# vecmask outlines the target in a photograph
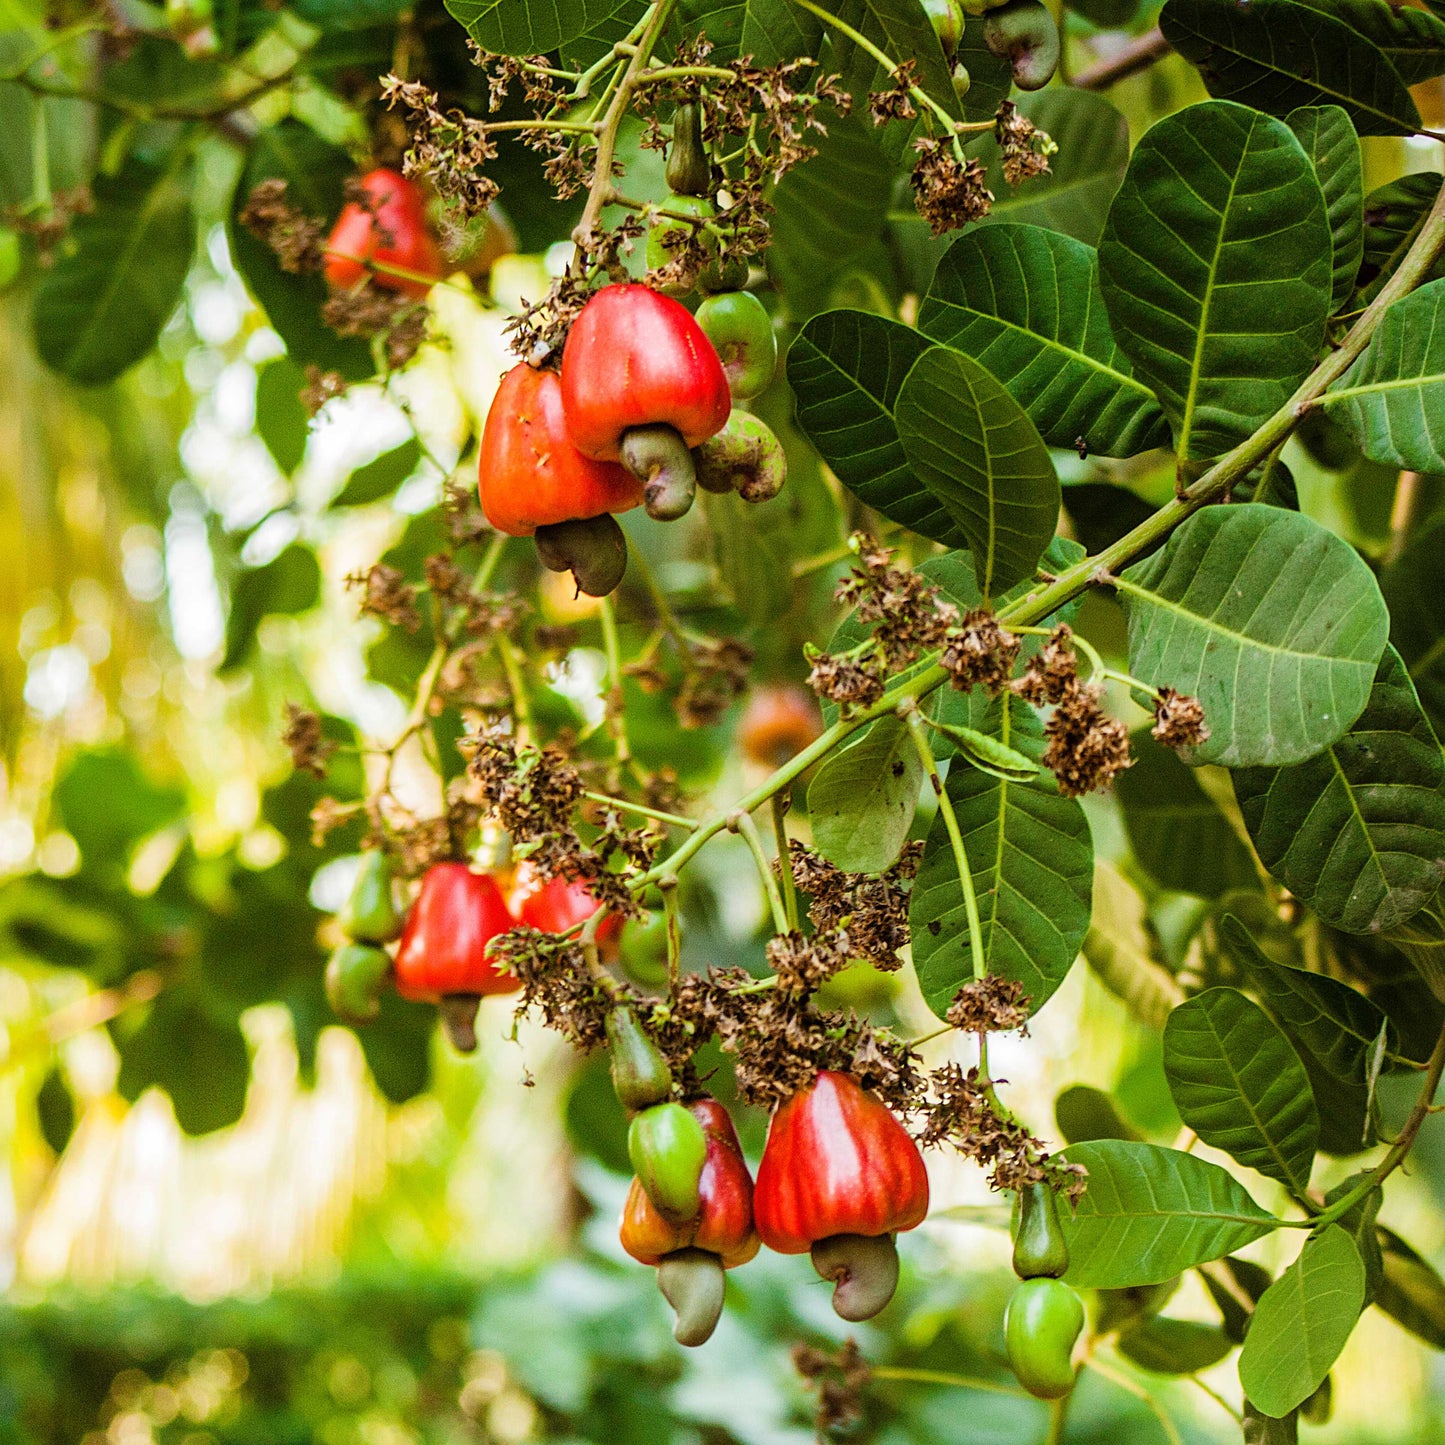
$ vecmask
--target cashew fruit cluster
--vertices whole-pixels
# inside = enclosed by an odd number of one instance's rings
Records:
[[[1047,1181],[1038,1181],[1018,1192],[1012,1267],[1020,1280],[1006,1308],[1004,1323],[1005,1347],[1011,1367],[1022,1386],[1038,1398],[1053,1400],[1069,1394],[1075,1383],[1072,1353],[1085,1323],[1084,1305],[1078,1294],[1061,1278],[1069,1264],[1069,1249],[1061,1228],[1055,1191]]]
[[[755,1185],[742,1155],[731,1119],[721,1104],[705,1095],[678,1103],[667,1064],[628,1005],[618,1005],[608,1021],[614,1088],[620,1102],[633,1113],[627,1142],[635,1173],[622,1214],[621,1245],[635,1260],[657,1268],[659,1288],[676,1313],[675,1338],[684,1345],[700,1345],[711,1336],[723,1308],[725,1272],[751,1261],[762,1245],[784,1254],[810,1253],[817,1274],[834,1284],[833,1309],[849,1322],[870,1319],[890,1302],[899,1277],[894,1235],[919,1224],[928,1212],[928,1180],[917,1146],[889,1110],[845,1074],[825,1071],[775,1110]]]

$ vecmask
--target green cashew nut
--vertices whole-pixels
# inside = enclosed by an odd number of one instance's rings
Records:
[[[404,919],[394,897],[392,867],[387,855],[379,850],[364,852],[350,895],[337,916],[337,922],[348,937],[357,942],[377,944],[393,940],[401,934]]]
[[[1024,1187],[1018,1194],[1019,1209],[1015,1231],[1012,1263],[1015,1273],[1022,1279],[1062,1276],[1068,1268],[1069,1252],[1059,1219],[1056,1194],[1048,1182],[1041,1181]]]
[[[620,1103],[629,1110],[642,1110],[667,1099],[672,1089],[672,1074],[665,1059],[641,1027],[631,1009],[624,1005],[613,1009],[607,1016],[606,1027],[611,1053],[611,1075],[615,1093]]]
[[[674,113],[671,143],[664,173],[668,188],[679,196],[704,197],[711,193],[711,167],[703,141],[702,128],[702,107],[695,102],[678,103]]]
[[[533,540],[539,559],[550,571],[570,571],[579,592],[595,597],[607,596],[621,583],[627,567],[627,546],[624,534],[613,516],[605,512],[597,517],[537,527]]]
[[[657,1267],[657,1279],[660,1290],[676,1313],[674,1337],[679,1344],[690,1347],[701,1345],[711,1336],[721,1315],[725,1293],[725,1270],[717,1254],[694,1248],[686,1248],[665,1256]]]
[[[385,951],[369,944],[347,943],[338,948],[331,954],[326,967],[324,982],[327,999],[336,1015],[349,1023],[365,1023],[377,1017],[380,1008],[379,992],[391,968],[391,959]]]
[[[1075,1379],[1071,1353],[1085,1323],[1084,1305],[1078,1294],[1061,1280],[1043,1277],[1021,1281],[1015,1290],[1006,1309],[1004,1324],[1005,1343],[1010,1364],[1022,1387],[1040,1399],[1058,1399],[1072,1391]]]
[[[1040,90],[1052,77],[1060,60],[1061,44],[1057,26],[1050,12],[1037,0],[1012,0],[1007,4],[990,12],[984,19],[982,33],[985,44],[994,55],[1011,60],[1014,83],[1024,90]]]

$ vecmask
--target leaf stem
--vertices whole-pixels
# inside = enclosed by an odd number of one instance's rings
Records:
[[[1027,1399],[1033,1399],[1022,1388],[980,1378],[936,1370],[899,1366],[874,1366],[871,1370],[871,1377],[877,1379],[913,1382],[969,1389]]]
[[[791,852],[786,827],[786,802],[784,792],[774,793],[771,802],[771,810],[779,862],[778,869],[781,880],[789,931],[797,931],[800,926],[800,913],[796,888],[791,865]]]
[[[696,821],[677,814],[671,813],[625,799],[602,793],[588,790],[583,793],[584,797],[594,802],[664,822],[671,826],[692,829],[697,826]]]
[[[766,894],[777,934],[787,934],[790,926],[772,869],[764,851],[759,832],[749,813],[739,811],[731,817],[728,824],[729,830],[741,835],[752,854]]]

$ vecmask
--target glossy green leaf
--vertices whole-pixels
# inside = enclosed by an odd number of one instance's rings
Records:
[[[1391,615],[1391,640],[1404,661],[1420,701],[1439,736],[1445,735],[1445,589],[1440,586],[1440,559],[1445,553],[1445,517],[1438,517],[1412,534],[1400,556],[1385,569],[1380,581]]]
[[[1171,1011],[1182,999],[1180,984],[1156,956],[1155,940],[1149,931],[1146,904],[1136,889],[1113,864],[1101,859],[1096,862],[1091,923],[1082,948],[1088,964],[1108,989],[1128,1005],[1132,1014],[1150,1029],[1162,1029]]]
[[[1165,1282],[1186,1269],[1234,1251],[1272,1231],[1277,1223],[1225,1169],[1189,1154],[1147,1143],[1103,1139],[1069,1146],[1060,1156],[1067,1162],[1085,1165],[1089,1185],[1072,1217],[1062,1210],[1062,1222],[1070,1244],[1071,1263],[1065,1278],[1079,1288],[1124,1288]]]
[[[1300,107],[1335,103],[1345,110],[1360,135],[1404,135],[1419,127],[1419,113],[1398,71],[1386,56],[1362,40],[1333,7],[1326,13],[1294,0],[1255,0],[1243,8],[1229,0],[1169,0],[1160,15],[1160,28],[1171,45],[1197,66],[1211,94],[1282,116]]]
[[[1263,863],[1278,880],[1330,925],[1358,934],[1392,928],[1417,913],[1445,880],[1445,758],[1397,651],[1386,646],[1366,709],[1345,735],[1314,758],[1282,769],[1239,769],[1234,774],[1235,790],[1247,828]]]
[[[952,548],[966,546],[966,537],[940,501],[912,472],[898,435],[894,412],[903,382],[915,362],[931,345],[929,339],[913,328],[862,311],[836,310],[813,317],[802,329],[788,352],[787,375],[797,401],[797,422],[841,482],[863,502],[899,524]]]
[[[897,397],[895,414],[899,438],[913,473],[921,478],[965,534],[985,597],[990,599],[1031,576],[1054,533],[1060,504],[1059,485],[1048,450],[1025,411],[998,380],[975,360],[944,346],[925,351],[909,372]]]
[[[1358,278],[1359,286],[1351,298],[1350,310],[1361,310],[1372,301],[1394,273],[1416,239],[1441,187],[1442,177],[1439,172],[1419,172],[1405,175],[1369,193],[1365,198],[1362,266]],[[1445,264],[1437,260],[1426,279],[1438,279]]]
[[[1122,1333],[1117,1344],[1120,1352],[1136,1366],[1155,1373],[1175,1375],[1193,1374],[1210,1367],[1226,1357],[1234,1347],[1229,1337],[1220,1327],[1195,1321],[1156,1316]]]
[[[1092,455],[1123,456],[1168,443],[1168,427],[1151,390],[1136,378],[1110,332],[1099,284],[1096,254],[1090,247],[1057,233],[1031,226],[995,225],[964,235],[942,257],[919,313],[919,328],[935,340],[973,357],[1007,387],[1051,446],[1072,447],[1084,443]]]
[[[307,383],[304,371],[286,357],[279,357],[258,368],[255,407],[256,429],[279,468],[288,475],[295,471],[304,455],[311,419],[299,395]]]
[[[1113,1096],[1100,1089],[1085,1085],[1073,1085],[1062,1091],[1055,1100],[1055,1119],[1059,1133],[1069,1144],[1102,1139],[1141,1140],[1142,1136],[1120,1112]]]
[[[707,63],[721,66],[748,55],[757,66],[771,66],[803,55],[814,54],[822,23],[813,15],[787,0],[681,0],[669,24],[666,38],[674,42],[705,34],[714,46]]]
[[[886,717],[874,724],[860,741],[829,758],[819,769],[807,791],[815,845],[824,857],[848,872],[880,872],[895,861],[907,835],[915,810],[924,769],[908,730],[898,718]]]
[[[1239,1360],[1240,1385],[1261,1412],[1278,1419],[1300,1405],[1320,1386],[1352,1332],[1364,1303],[1365,1273],[1359,1254],[1347,1232],[1335,1224],[1308,1240],[1296,1261],[1281,1275],[1258,1302]]]
[[[1135,858],[1161,887],[1215,898],[1233,889],[1254,887],[1259,880],[1252,857],[1219,807],[1201,787],[1192,770],[1144,730],[1131,737],[1135,763],[1116,780],[1115,791]]]
[[[1329,1074],[1342,1081],[1358,1082],[1365,1078],[1369,1062],[1384,1029],[1387,1050],[1393,1053],[1398,1043],[1378,1005],[1341,980],[1286,965],[1268,957],[1237,918],[1226,914],[1219,923],[1219,937],[1245,980],[1292,1035]]]
[[[1364,351],[1322,399],[1331,416],[1349,430],[1367,457],[1378,462],[1424,472],[1445,472],[1445,282],[1436,279],[1388,308]]]
[[[1438,16],[1425,9],[1393,4],[1386,0],[1298,0],[1316,12],[1344,23],[1391,63],[1408,87],[1445,73],[1445,25]]]
[[[141,770],[134,753],[115,746],[78,751],[70,757],[55,783],[51,800],[57,825],[68,831],[80,849],[83,868],[88,872],[121,873],[127,865],[133,844],[183,818],[187,800],[184,788],[154,780]]]
[[[1172,1012],[1164,1032],[1164,1068],[1180,1118],[1205,1142],[1301,1194],[1307,1189],[1319,1134],[1319,1119],[1304,1067],[1289,1041],[1261,1008],[1235,989],[1215,987],[1190,998]]]
[[[1062,797],[1048,783],[1012,783],[971,768],[952,766],[946,784],[964,844],[977,901],[986,971],[1022,983],[1034,1011],[1044,1004],[1069,972],[1089,926],[1092,885],[1092,843],[1086,817],[1077,800]],[[974,977],[968,920],[955,856],[941,814],[932,823],[909,905],[914,964],[928,1006],[942,1016],[959,987]],[[1028,747],[1020,729],[1038,727],[1030,715],[1015,707],[1000,736],[1007,745]]]
[[[195,244],[195,223],[191,205],[192,183],[184,148],[178,148],[170,164],[161,169],[132,154],[117,174],[96,176],[93,209],[77,217],[71,230],[75,248],[46,272],[34,298],[32,322],[36,347],[46,364],[71,380],[90,385],[111,381],[148,353],[179,302]]]
[[[1156,687],[1169,686],[1200,699],[1211,736],[1193,752],[1197,760],[1230,765],[1284,765],[1311,757],[1343,735],[1365,708],[1390,622],[1373,573],[1352,548],[1306,516],[1259,504],[1207,508],[1190,517],[1158,552],[1124,571],[1117,585],[1128,623],[1130,672]]]
[[[1445,1000],[1445,888],[1442,888],[1408,921],[1383,935],[1406,955],[1438,999]]]
[[[1431,1264],[1403,1239],[1388,1228],[1379,1227],[1377,1232],[1382,1254],[1382,1279],[1374,1303],[1398,1323],[1437,1350],[1445,1350],[1445,1282]]]
[[[369,504],[389,496],[413,474],[421,460],[420,444],[412,438],[354,471],[330,505],[335,508]]]
[[[556,0],[541,6],[529,0],[447,0],[447,10],[467,31],[472,40],[483,49],[498,54],[525,57],[541,54],[573,41],[624,15],[637,19],[642,14],[641,0]]]
[[[373,374],[369,343],[359,337],[342,337],[323,324],[320,314],[328,296],[326,284],[318,273],[295,274],[282,271],[273,252],[237,220],[253,188],[266,179],[285,180],[287,200],[308,215],[330,224],[342,208],[345,184],[356,168],[346,152],[326,142],[305,124],[289,119],[262,130],[251,145],[234,198],[227,234],[233,258],[247,287],[285,343],[290,360],[300,367],[313,364],[354,381]]]
[[[217,670],[225,672],[239,666],[249,652],[262,619],[268,615],[293,615],[307,611],[320,600],[321,574],[315,553],[303,543],[290,545],[268,563],[241,573],[233,584],[230,610],[227,620],[225,653]]]
[[[823,8],[888,56],[915,61],[915,81],[952,114],[961,118],[964,113],[954,93],[950,71],[936,35],[920,0],[832,0]],[[867,92],[888,88],[894,84],[890,70],[881,66],[871,53],[841,30],[828,29],[832,55],[830,66],[841,71],[844,83],[860,99]],[[891,129],[902,134],[896,145],[906,138],[907,126],[897,124]]]
[[[1313,165],[1325,199],[1332,242],[1331,311],[1336,311],[1348,301],[1353,290],[1363,255],[1364,220],[1363,211],[1363,162],[1358,138],[1347,113],[1337,105],[1305,107],[1291,112],[1285,119]]]
[[[1220,454],[1248,435],[1287,400],[1318,358],[1330,305],[1332,247],[1324,197],[1311,162],[1287,125],[1242,106],[1216,100],[1188,107],[1151,127],[1137,147],[1110,212],[1098,253],[1103,293],[1114,335],[1140,381],[1153,387],[1171,421],[1179,454],[1194,459]]]

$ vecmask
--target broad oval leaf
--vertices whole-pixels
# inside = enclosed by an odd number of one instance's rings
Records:
[[[1319,1119],[1306,1071],[1290,1042],[1262,1009],[1234,988],[1213,987],[1176,1007],[1163,1030],[1164,1070],[1180,1117],[1204,1142],[1231,1155],[1236,1161],[1286,1185],[1297,1196],[1307,1189],[1319,1135]]]
[[[919,357],[905,379],[897,399],[895,415],[899,438],[914,475],[921,477],[966,536],[985,598],[991,598],[1032,576],[1055,531],[1060,504],[1060,487],[1048,450],[1025,411],[993,375],[973,359],[946,347],[934,347]]]
[[[1010,782],[972,768],[953,765],[946,784],[964,844],[978,906],[986,971],[1022,983],[1035,1012],[1052,995],[1074,962],[1089,926],[1092,891],[1092,841],[1083,807],[1043,784]],[[942,816],[932,823],[911,898],[910,917],[914,963],[926,1002],[942,1017],[959,988],[974,977],[968,924],[957,864]],[[1019,746],[1018,727],[1028,715],[1015,707],[1001,737],[1006,744]]]
[[[1364,310],[1394,274],[1416,239],[1440,190],[1442,179],[1440,172],[1418,172],[1408,174],[1370,192],[1364,202],[1363,253],[1358,287],[1350,301],[1351,311]],[[1425,279],[1438,279],[1442,272],[1442,262],[1437,260]]]
[[[1184,1270],[1239,1249],[1277,1228],[1278,1220],[1258,1206],[1245,1189],[1224,1168],[1186,1153],[1152,1144],[1119,1140],[1100,1140],[1071,1145],[1059,1157],[1088,1169],[1088,1186],[1073,1215],[1061,1210],[1071,1261],[1065,1278],[1077,1288],[1126,1288],[1165,1282]]]
[[[1253,1404],[1265,1414],[1279,1419],[1304,1402],[1320,1386],[1351,1334],[1364,1303],[1365,1269],[1353,1240],[1341,1226],[1333,1225],[1308,1240],[1296,1261],[1282,1273],[1259,1300],[1242,1349],[1239,1365],[1240,1383]]]
[[[973,357],[1007,387],[1049,444],[1058,448],[1085,445],[1091,454],[1123,457],[1168,443],[1168,427],[1152,391],[1136,378],[1111,334],[1100,290],[1096,252],[1082,242],[1033,226],[995,225],[970,233],[954,243],[940,261],[919,315],[919,328],[939,342]]]
[[[1220,454],[1248,435],[1287,401],[1319,356],[1330,306],[1332,246],[1323,193],[1309,159],[1288,126],[1243,106],[1217,101],[1194,105],[1155,124],[1140,141],[1109,214],[1099,251],[1103,293],[1115,337],[1140,380],[1154,387],[1172,424],[1179,455],[1193,459]]]
[[[1358,138],[1347,113],[1339,106],[1304,107],[1291,112],[1285,119],[1312,163],[1325,198],[1332,243],[1331,311],[1338,311],[1351,296],[1360,268],[1364,247],[1363,162]]]
[[[814,53],[821,30],[821,20],[787,0],[681,0],[669,24],[667,38],[676,42],[704,34],[713,46],[708,63],[721,66],[748,55],[757,66],[770,66]]]
[[[1387,1228],[1378,1226],[1378,1235],[1382,1257],[1382,1273],[1374,1303],[1398,1323],[1437,1350],[1445,1350],[1445,1282],[1431,1264],[1403,1239]]]
[[[1233,781],[1243,818],[1262,862],[1277,879],[1330,925],[1357,934],[1393,928],[1417,913],[1445,880],[1445,759],[1398,652],[1387,645],[1365,710],[1345,735],[1314,758],[1280,769],[1239,769]]]
[[[1347,25],[1390,62],[1408,87],[1445,73],[1445,23],[1426,9],[1383,3],[1379,0],[1297,0],[1311,9]]]
[[[279,468],[289,476],[303,459],[312,419],[301,399],[301,393],[308,383],[304,371],[287,357],[279,357],[265,363],[257,372],[255,408],[256,429]]]
[[[1149,927],[1146,903],[1131,883],[1112,863],[1098,859],[1095,870],[1092,918],[1082,949],[1087,963],[1108,989],[1127,1004],[1134,1016],[1151,1029],[1162,1029],[1172,1009],[1182,1001],[1183,991],[1173,974],[1158,960]]]
[[[1416,531],[1398,558],[1385,569],[1380,583],[1391,614],[1391,638],[1406,664],[1412,682],[1438,736],[1445,734],[1445,588],[1440,587],[1440,559],[1445,553],[1445,517],[1437,517]]]
[[[161,169],[132,154],[117,174],[94,179],[94,208],[76,218],[72,230],[74,249],[46,273],[35,295],[32,322],[37,351],[48,366],[72,380],[91,386],[111,381],[149,352],[180,299],[195,243],[195,224],[191,206],[192,185],[185,147],[178,147],[170,165]]]
[[[1126,570],[1116,583],[1128,623],[1130,672],[1156,687],[1168,686],[1200,698],[1211,735],[1193,754],[1198,761],[1240,765],[1281,765],[1309,758],[1342,736],[1365,708],[1390,622],[1373,573],[1352,548],[1306,516],[1260,504],[1209,507],[1188,518],[1159,552]]]
[[[421,446],[415,438],[411,438],[353,471],[340,491],[329,504],[332,508],[364,505],[381,500],[397,490],[414,473],[422,458]]]
[[[496,54],[529,57],[557,49],[623,16],[639,17],[644,7],[639,0],[553,0],[547,4],[537,4],[532,0],[447,0],[446,8],[479,47]]]
[[[914,816],[923,769],[909,730],[898,718],[886,717],[875,723],[860,741],[830,758],[818,771],[807,791],[815,844],[826,859],[848,872],[877,873],[889,867],[897,858]]]
[[[1231,0],[1168,0],[1160,16],[1160,28],[1171,45],[1199,68],[1209,92],[1282,117],[1298,107],[1335,103],[1346,111],[1360,135],[1405,135],[1419,128],[1421,117],[1400,75],[1389,60],[1332,10],[1327,13],[1292,0],[1254,0],[1244,7]]]
[[[1155,1316],[1123,1332],[1119,1337],[1118,1348],[1123,1355],[1140,1368],[1156,1373],[1178,1375],[1194,1374],[1224,1359],[1234,1347],[1233,1342],[1221,1327],[1196,1321]]]
[[[955,549],[966,545],[966,537],[936,496],[912,473],[898,435],[894,411],[905,376],[932,343],[916,329],[866,312],[846,309],[827,312],[809,319],[788,351],[787,378],[797,400],[797,422],[843,485],[867,505],[910,530]]]
[[[1445,471],[1445,325],[1445,278],[1431,282],[1388,308],[1365,350],[1321,400],[1350,431],[1366,456],[1375,461],[1427,473]]]
[[[824,8],[852,31],[889,56],[914,61],[915,81],[952,115],[961,118],[964,112],[953,90],[951,74],[940,43],[920,0],[832,0]],[[894,86],[891,67],[882,67],[870,50],[858,44],[841,28],[829,29],[829,40],[835,65],[842,73],[843,81],[860,101],[865,93]],[[894,146],[906,143],[907,126],[895,124],[891,129],[899,135]]]
[[[1134,765],[1116,779],[1115,790],[1134,855],[1150,876],[1164,888],[1214,898],[1235,889],[1256,886],[1259,880],[1253,858],[1226,816],[1175,753],[1142,730],[1131,737]]]
[[[1068,1087],[1059,1094],[1055,1102],[1055,1120],[1059,1132],[1069,1144],[1102,1139],[1141,1140],[1143,1136],[1122,1114],[1113,1096],[1100,1089],[1081,1084]]]

